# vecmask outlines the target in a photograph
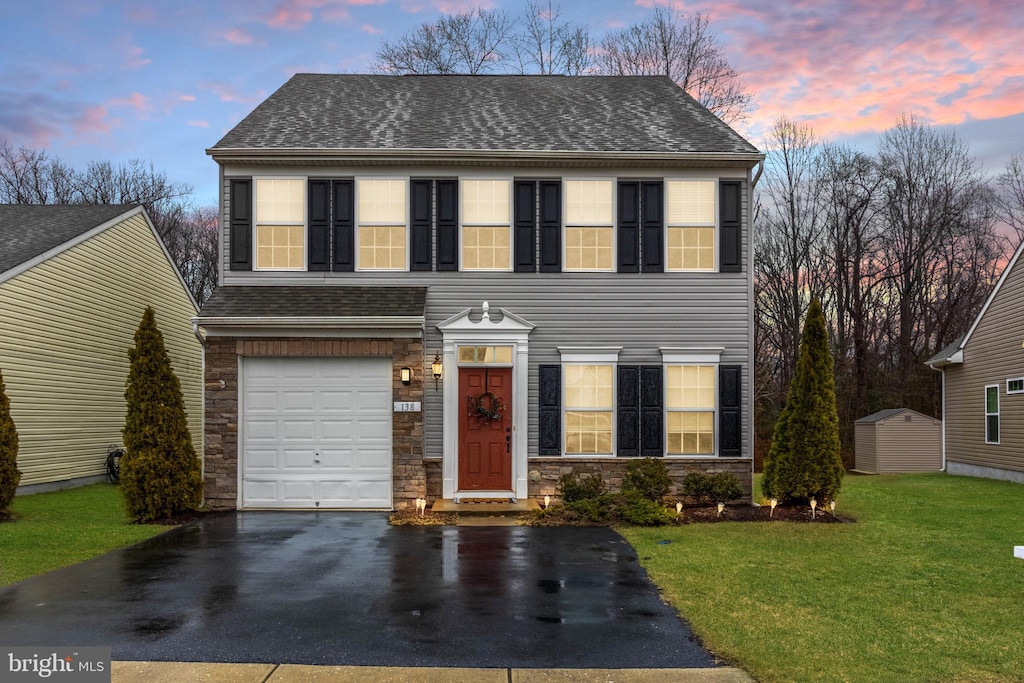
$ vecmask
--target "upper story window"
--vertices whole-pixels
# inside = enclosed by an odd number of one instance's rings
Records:
[[[565,208],[565,271],[614,271],[614,220],[613,197],[614,185],[612,180],[566,180],[564,184]]]
[[[406,184],[405,179],[356,179],[358,266],[360,270],[405,270],[407,265],[406,248],[407,241]]]
[[[1024,377],[1019,377],[1006,380],[1006,394],[1015,394],[1024,393]]]
[[[671,455],[712,455],[715,451],[716,366],[692,365],[667,365],[665,369],[666,377],[666,417],[667,453]]]
[[[295,179],[255,178],[255,185],[255,269],[300,270],[305,269],[305,178]]]
[[[667,207],[667,269],[671,271],[686,271],[690,270],[715,271],[716,197],[716,183],[712,181],[670,181],[666,183]]]
[[[511,185],[508,179],[467,179],[462,181],[462,270],[490,270],[507,271],[511,269]]]

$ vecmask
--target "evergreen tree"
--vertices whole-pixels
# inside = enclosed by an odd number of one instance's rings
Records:
[[[135,336],[135,347],[129,350],[130,365],[125,394],[127,407],[123,438],[126,453],[121,462],[120,482],[124,492],[130,518],[138,522],[152,521],[197,508],[201,501],[202,484],[200,463],[192,445],[180,382],[174,373],[151,307],[147,307]]]
[[[825,321],[820,302],[816,299],[811,302],[802,334],[799,357],[785,406],[776,424],[771,448],[765,461],[763,485],[764,494],[781,502],[805,502],[814,497],[821,503],[833,499],[840,488],[844,471],[841,459],[833,364],[829,349]]]
[[[13,499],[20,480],[21,473],[17,468],[18,436],[15,425],[10,413],[10,402],[6,394],[6,389],[3,379],[2,372],[0,372],[0,519],[4,518]]]

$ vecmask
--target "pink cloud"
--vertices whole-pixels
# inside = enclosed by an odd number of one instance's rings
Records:
[[[192,102],[196,101],[196,96],[189,94],[184,94],[179,96],[179,100],[185,102]]]
[[[228,42],[237,45],[250,45],[254,44],[255,40],[251,33],[241,28],[234,28],[229,30],[222,35],[222,38]]]
[[[384,32],[370,24],[363,24],[360,30],[370,35],[378,35]]]
[[[454,14],[462,12],[468,12],[475,9],[490,10],[496,8],[496,3],[492,0],[431,0],[430,4],[439,12],[447,14]]]
[[[220,101],[247,104],[254,104],[260,101],[266,96],[264,90],[258,90],[254,95],[244,95],[225,83],[217,82],[204,82],[199,84],[198,88],[212,93],[218,97]]]
[[[120,125],[120,120],[116,118],[109,118],[106,108],[100,105],[86,107],[73,124],[72,129],[73,134],[80,137],[72,144],[82,144],[97,136],[108,133],[115,127]]]
[[[149,101],[147,97],[138,92],[134,92],[129,97],[109,100],[106,105],[113,106],[124,106],[133,108],[139,111],[144,111],[149,109]]]
[[[210,124],[207,120],[189,120],[186,125],[201,128],[209,128]]]
[[[151,24],[158,20],[158,12],[151,6],[140,4],[136,4],[128,8],[126,15],[129,20],[136,23],[142,23]]]

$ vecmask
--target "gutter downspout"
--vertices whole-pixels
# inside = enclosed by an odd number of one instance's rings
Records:
[[[933,365],[928,365],[932,370],[941,373],[941,399],[942,403],[941,416],[942,421],[941,436],[941,472],[946,472],[946,410],[947,406],[946,397],[945,367],[937,367]]]
[[[751,182],[751,189],[755,188],[763,172],[764,168],[764,160],[758,160],[756,167],[756,172]]]

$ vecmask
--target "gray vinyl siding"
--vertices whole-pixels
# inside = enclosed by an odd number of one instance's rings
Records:
[[[945,387],[946,457],[948,462],[1024,473],[1024,394],[1006,394],[1006,379],[1024,376],[1024,261],[1019,254],[963,350],[963,365],[949,365],[945,370]],[[1000,443],[991,445],[985,442],[985,385],[999,385]]]
[[[620,364],[662,364],[659,347],[723,348],[720,363],[743,366],[742,455],[751,457],[751,349],[752,309],[750,304],[749,191],[741,192],[744,232],[742,244],[743,273],[621,273],[611,272],[575,273],[455,272],[300,272],[230,271],[229,264],[228,182],[230,178],[283,174],[277,167],[266,169],[247,167],[230,170],[222,176],[222,275],[224,285],[293,285],[310,286],[375,285],[428,286],[424,337],[424,363],[427,376],[434,353],[442,351],[442,337],[435,325],[471,307],[478,316],[482,301],[489,301],[492,313],[501,307],[537,326],[530,335],[528,448],[531,456],[538,454],[538,365],[560,362],[559,346],[592,347],[621,346]],[[452,168],[414,171],[347,169],[343,172],[304,168],[307,176],[340,177],[375,175],[394,177],[470,177],[493,176],[532,178],[599,178],[747,179],[747,170],[600,169],[591,171],[540,169],[494,171]],[[423,406],[426,457],[442,457],[442,391],[428,379],[425,383]]]

